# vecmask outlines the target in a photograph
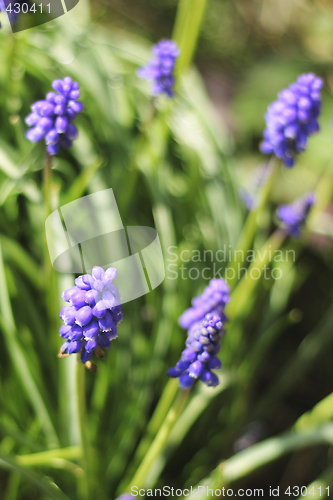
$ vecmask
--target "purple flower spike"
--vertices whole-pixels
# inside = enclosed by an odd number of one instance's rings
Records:
[[[180,325],[188,329],[188,335],[186,341],[187,348],[182,352],[182,357],[175,367],[169,369],[168,375],[175,378],[179,378],[179,384],[181,388],[186,389],[192,386],[196,380],[200,379],[204,383],[209,386],[215,387],[219,383],[218,378],[211,370],[221,368],[221,362],[216,356],[220,349],[220,342],[224,334],[223,323],[227,320],[224,311],[225,306],[229,299],[229,289],[223,279],[215,279],[210,281],[209,285],[204,291],[202,295],[192,300],[192,308],[186,310],[179,319]]]
[[[189,328],[201,321],[207,313],[211,313],[216,314],[225,321],[224,309],[226,304],[229,300],[229,288],[223,279],[212,279],[201,295],[192,300],[192,307],[188,309],[180,316],[179,321],[180,326],[184,328]]]
[[[283,163],[286,167],[293,167],[296,155],[300,153],[306,149],[307,139],[309,135],[319,131],[319,125],[317,120],[320,114],[321,100],[320,92],[323,82],[321,78],[316,77],[313,73],[300,75],[296,83],[291,84],[288,89],[283,90],[279,95],[277,100],[270,105],[265,116],[266,122],[266,128],[263,135],[264,139],[260,147],[261,151],[265,154],[274,154],[277,158],[282,159]]]
[[[111,283],[118,273],[114,267],[105,270],[97,266],[93,268],[92,275],[86,274],[76,278],[74,287],[64,291],[62,295],[65,301],[70,302],[70,306],[63,307],[59,313],[65,324],[59,330],[60,336],[68,340],[61,348],[61,355],[81,352],[81,361],[85,363],[90,360],[93,353],[97,348],[101,351],[109,349],[112,341],[117,337],[117,326],[122,319],[123,315],[120,303],[121,299],[118,288]],[[70,82],[66,80],[65,84],[69,86]],[[58,82],[55,87],[60,88]],[[64,84],[64,92],[67,91]]]
[[[78,134],[77,128],[72,122],[76,118],[77,114],[82,112],[84,108],[83,104],[77,100],[80,96],[79,87],[78,83],[73,81],[70,77],[66,77],[62,80],[56,80],[52,83],[52,87],[57,92],[49,92],[46,96],[46,100],[42,101],[38,101],[31,106],[32,112],[25,120],[28,126],[34,127],[26,132],[26,137],[30,142],[35,143],[45,138],[48,154],[55,155],[59,152],[61,148],[68,148],[72,146],[72,141],[76,139]]]
[[[289,234],[293,237],[299,237],[301,233],[301,230],[305,223],[310,210],[314,203],[314,197],[313,193],[310,193],[288,205],[284,205],[278,208],[277,213],[278,218],[284,223]]]
[[[147,66],[143,67],[138,70],[138,77],[148,80],[153,80],[153,92],[155,95],[164,93],[170,97],[172,97],[174,93],[174,71],[176,60],[179,55],[179,51],[175,42],[171,40],[161,40],[157,45],[153,46],[152,51],[154,56]]]

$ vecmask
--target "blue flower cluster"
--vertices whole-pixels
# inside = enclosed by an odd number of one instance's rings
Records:
[[[182,328],[189,329],[195,322],[199,322],[204,318],[207,313],[211,313],[220,317],[222,321],[227,321],[224,312],[226,303],[229,302],[230,298],[229,294],[230,290],[228,286],[223,279],[212,279],[201,295],[192,299],[192,307],[186,310],[179,318],[179,323]]]
[[[188,335],[186,341],[186,348],[182,353],[181,360],[173,367],[169,369],[168,375],[172,377],[179,378],[179,384],[182,389],[187,389],[191,387],[198,378],[208,386],[217,386],[219,382],[218,377],[211,370],[221,368],[221,362],[216,356],[220,349],[220,341],[224,334],[223,325],[227,319],[224,312],[225,306],[229,299],[229,288],[226,284],[223,279],[213,279],[204,291],[202,295],[193,299],[192,304],[193,307],[185,311],[179,319],[180,325],[188,329]]]
[[[307,143],[307,139],[310,134],[320,131],[317,119],[320,113],[321,101],[320,89],[322,88],[323,83],[322,79],[317,77],[313,73],[300,75],[296,82],[292,84],[286,89],[279,93],[278,99],[269,106],[265,116],[266,122],[266,128],[263,135],[264,139],[260,147],[261,151],[266,154],[270,154],[274,153],[277,158],[281,159],[286,167],[293,167],[296,154],[305,150]]]
[[[169,97],[173,97],[174,79],[174,69],[176,60],[179,55],[179,51],[176,43],[171,40],[161,40],[157,45],[153,46],[152,50],[155,57],[149,62],[147,66],[143,67],[138,70],[138,76],[144,79],[153,80],[153,94],[157,95],[163,93],[167,94]]]
[[[299,198],[291,204],[280,206],[277,211],[277,215],[280,220],[284,223],[289,234],[294,237],[299,237],[302,227],[305,223],[310,210],[313,205],[315,200],[313,193],[309,193],[303,197]]]
[[[73,122],[77,115],[83,111],[84,105],[77,99],[80,97],[79,84],[75,82],[70,77],[66,77],[62,80],[56,80],[52,83],[52,87],[57,92],[49,92],[46,96],[46,100],[37,101],[31,106],[32,112],[25,120],[28,126],[34,127],[27,131],[26,136],[30,142],[34,143],[38,142],[44,138],[47,146],[47,150],[50,155],[56,155],[59,151],[61,147],[68,148],[72,146],[73,140],[77,138],[78,132],[76,127]]]
[[[120,304],[121,300],[118,288],[112,283],[117,274],[116,269],[111,267],[104,271],[101,267],[95,266],[92,270],[92,275],[86,274],[78,277],[75,281],[75,286],[63,292],[62,296],[64,300],[70,304],[62,308],[59,315],[65,324],[60,327],[60,336],[67,340],[60,349],[60,355],[76,353],[81,351],[81,359],[84,364],[89,360],[98,346],[106,350],[110,348],[112,339],[117,338],[117,326],[123,317],[122,309]]]
[[[256,208],[258,201],[258,192],[261,187],[265,182],[269,175],[270,171],[268,167],[268,163],[258,169],[260,170],[254,173],[254,175],[250,177],[250,179],[247,183],[247,188],[241,187],[238,188],[238,192],[239,196],[243,201],[245,205],[248,210],[252,210]]]
[[[190,388],[198,378],[208,386],[217,386],[219,382],[218,377],[210,370],[221,368],[221,361],[216,356],[220,349],[220,341],[224,333],[222,329],[223,324],[219,316],[210,314],[206,314],[204,320],[198,324],[196,323],[189,329],[186,344],[187,348],[182,353],[181,360],[173,367],[168,370],[168,375],[172,377],[179,378],[179,384],[182,389]]]

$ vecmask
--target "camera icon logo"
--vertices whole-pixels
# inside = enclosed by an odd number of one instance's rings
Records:
[[[71,202],[54,211],[45,221],[46,236],[50,258],[54,269],[59,272],[80,274],[89,273],[96,264],[102,267],[115,267],[118,272],[114,284],[119,288],[121,295],[121,303],[126,303],[148,293],[162,283],[165,277],[165,270],[163,256],[159,236],[154,228],[142,226],[123,226],[112,188],[98,192],[94,193]]]

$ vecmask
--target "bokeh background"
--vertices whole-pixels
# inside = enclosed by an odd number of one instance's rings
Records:
[[[220,355],[223,362],[218,389],[198,387],[173,430],[167,445],[150,470],[148,486],[190,487],[209,477],[220,463],[270,438],[287,435],[276,460],[270,459],[269,448],[260,463],[227,479],[232,488],[281,488],[281,499],[288,486],[322,485],[322,495],[308,498],[324,498],[326,486],[333,485],[332,430],[329,422],[333,416],[332,400],[307,419],[297,420],[332,392],[333,306],[332,302],[333,168],[332,160],[333,76],[333,4],[327,0],[210,0],[207,4],[193,64],[182,76],[174,101],[160,97],[152,103],[149,84],[136,76],[137,68],[149,61],[151,45],[162,38],[171,38],[177,7],[177,1],[80,0],[79,5],[66,15],[42,26],[12,34],[4,21],[0,36],[0,221],[1,243],[0,276],[0,440],[0,499],[5,499],[86,498],[81,486],[82,472],[76,446],[80,445],[75,389],[75,356],[58,360],[61,290],[70,287],[75,276],[61,275],[51,270],[44,233],[45,209],[43,188],[44,144],[31,145],[25,138],[25,119],[33,102],[44,97],[54,79],[69,75],[79,82],[85,111],[76,121],[80,133],[71,150],[61,152],[53,162],[52,205],[54,209],[84,195],[113,187],[124,225],[156,226],[166,258],[169,246],[175,246],[179,255],[182,250],[216,250],[236,245],[248,211],[238,192],[240,187],[252,194],[266,158],[259,152],[266,108],[279,91],[294,81],[301,72],[314,72],[324,79],[321,131],[309,139],[309,146],[292,169],[281,168],[256,233],[254,248],[260,249],[277,224],[275,207],[315,189],[317,203],[302,239],[286,241],[284,248],[296,250],[296,262],[272,263],[284,272],[281,280],[258,281],[243,310],[230,322]],[[160,288],[123,307],[125,317],[119,328],[119,336],[95,374],[87,372],[87,428],[94,451],[92,459],[97,499],[114,499],[124,490],[136,467],[135,451],[167,381],[166,370],[177,362],[186,337],[178,325],[178,317],[207,283],[202,279],[171,279],[169,272]],[[314,438],[292,441],[297,427]],[[62,456],[51,451],[70,447],[72,455]],[[29,26],[29,17],[16,20]],[[195,267],[214,267],[208,261]]]

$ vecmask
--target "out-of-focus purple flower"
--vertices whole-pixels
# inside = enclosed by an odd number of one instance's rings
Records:
[[[245,189],[243,187],[239,187],[238,190],[239,197],[242,199],[245,205],[248,210],[252,210],[255,206],[255,201],[254,196]]]
[[[122,495],[115,500],[133,500],[134,497],[130,494],[128,493],[126,493]]]
[[[198,378],[208,386],[217,386],[219,382],[218,378],[212,370],[221,368],[221,361],[216,356],[220,349],[220,341],[224,333],[222,321],[220,317],[214,314],[206,314],[203,320],[190,328],[186,342],[186,348],[182,353],[182,357],[175,367],[170,368],[168,372],[169,376],[179,379],[179,384],[182,389],[187,389],[191,387]]]
[[[154,56],[148,64],[148,65],[139,69],[138,74],[139,77],[147,80],[153,80],[153,89],[152,87],[153,94],[157,95],[163,93],[167,94],[169,97],[173,97],[174,81],[174,69],[176,60],[179,55],[179,51],[176,43],[171,40],[161,40],[157,45],[153,46],[152,51]]]
[[[280,206],[277,211],[277,215],[280,220],[284,223],[289,234],[294,237],[299,237],[302,227],[305,223],[310,210],[314,203],[314,194],[310,193],[298,199],[292,203],[287,205]]]
[[[295,156],[306,149],[308,135],[319,131],[319,125],[317,120],[320,113],[321,101],[320,91],[323,85],[323,80],[312,73],[300,75],[296,82],[292,84],[286,89],[279,93],[278,99],[269,106],[265,116],[266,122],[266,128],[263,135],[264,139],[260,147],[261,151],[266,154],[274,154],[277,158],[281,159],[286,167],[293,167],[295,160]]]
[[[33,143],[38,142],[44,138],[47,146],[47,150],[50,155],[56,155],[62,147],[67,148],[72,146],[73,140],[77,138],[78,132],[76,127],[73,122],[78,114],[82,112],[84,108],[82,103],[77,99],[80,97],[79,84],[73,81],[71,77],[66,77],[62,80],[56,80],[51,84],[55,92],[49,92],[46,96],[46,100],[37,101],[31,106],[32,112],[25,120],[28,126],[33,127],[26,132],[27,139]]]
[[[60,317],[65,323],[60,329],[60,336],[66,340],[60,350],[61,355],[81,352],[81,359],[84,364],[90,359],[94,351],[99,347],[106,350],[110,348],[112,340],[117,339],[117,326],[123,317],[122,309],[120,304],[121,300],[118,288],[112,283],[117,274],[116,268],[109,268],[105,271],[102,267],[95,266],[92,270],[92,275],[86,274],[75,279],[75,286],[63,292],[62,297],[69,305],[62,308],[60,312]]]
[[[179,378],[180,387],[184,389],[190,388],[194,383],[198,378],[208,386],[215,386],[219,384],[218,377],[210,370],[219,369],[221,366],[221,362],[216,356],[220,349],[220,340],[224,334],[223,325],[227,320],[224,311],[226,303],[229,301],[229,288],[223,279],[213,279],[205,289],[203,293],[192,300],[192,307],[186,310],[179,318],[179,324],[184,328],[188,329],[186,343],[186,348],[182,353],[181,359],[176,365],[168,371],[169,376]]]
[[[238,193],[240,197],[243,201],[248,210],[252,210],[256,208],[258,203],[258,192],[261,187],[265,182],[271,170],[268,167],[268,162],[264,165],[259,167],[251,177],[247,184],[246,190],[243,186],[238,188]]]
[[[229,295],[230,289],[223,279],[212,279],[201,295],[192,299],[192,307],[188,309],[180,316],[179,321],[180,326],[187,329],[199,322],[202,321],[207,313],[211,313],[220,317],[222,321],[227,321],[224,312],[226,303],[231,299]]]

